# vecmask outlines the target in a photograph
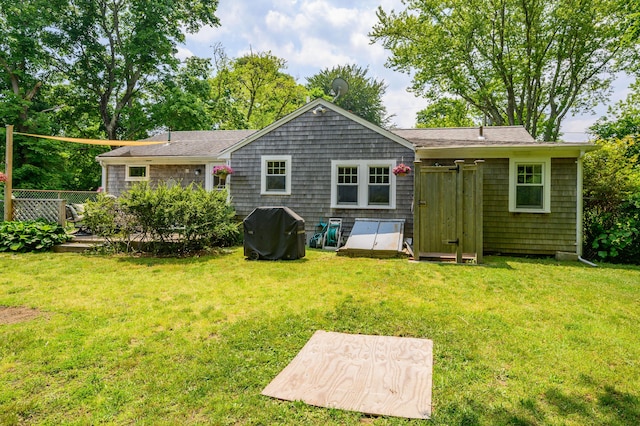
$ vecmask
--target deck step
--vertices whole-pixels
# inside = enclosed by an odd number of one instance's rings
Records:
[[[63,243],[53,247],[53,252],[58,253],[83,253],[88,251],[92,249],[95,245],[83,243]]]

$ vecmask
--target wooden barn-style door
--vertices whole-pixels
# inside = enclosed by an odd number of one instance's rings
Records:
[[[484,160],[478,160],[471,164],[467,164],[462,160],[456,160],[454,166],[426,166],[416,162],[414,224],[414,252],[416,258],[435,260],[454,260],[459,263],[468,262],[482,263],[483,241],[482,165]]]

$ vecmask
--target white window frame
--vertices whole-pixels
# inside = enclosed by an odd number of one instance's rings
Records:
[[[551,213],[551,160],[549,157],[539,158],[532,158],[522,157],[520,158],[510,158],[509,167],[509,211],[516,213]],[[517,207],[516,203],[517,199],[516,194],[517,186],[517,169],[519,165],[542,165],[543,195],[543,204],[542,208],[525,208]]]
[[[396,163],[396,159],[384,159],[380,160],[331,160],[331,209],[370,209],[387,210],[396,209],[396,177],[392,171]],[[369,204],[368,198],[369,194],[369,167],[389,167],[389,205]],[[337,180],[339,167],[358,167],[358,204],[338,204],[338,184]]]
[[[263,155],[261,158],[261,195],[274,195],[278,196],[287,195],[291,195],[291,185],[292,163],[292,159],[291,155]],[[267,163],[270,161],[285,161],[285,191],[267,191]]]
[[[128,164],[126,165],[125,176],[125,181],[145,181],[149,180],[149,172],[150,168],[148,164]],[[133,168],[141,168],[144,167],[145,169],[145,176],[141,177],[134,176],[130,176],[130,169]]]

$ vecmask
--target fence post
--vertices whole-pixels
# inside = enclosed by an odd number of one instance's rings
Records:
[[[464,160],[455,160],[455,164],[457,168],[456,185],[456,237],[457,241],[456,252],[456,263],[463,263],[463,251],[464,229]]]
[[[6,142],[5,159],[6,157],[5,173],[7,178],[4,186],[5,190],[4,195],[4,221],[11,221],[13,217],[12,192],[12,174],[13,152],[13,125],[6,125]]]

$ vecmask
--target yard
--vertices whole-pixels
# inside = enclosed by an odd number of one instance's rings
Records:
[[[640,424],[640,267],[605,265],[595,269],[578,263],[496,257],[488,257],[484,266],[409,263],[405,260],[352,259],[317,250],[308,250],[306,259],[288,262],[249,262],[238,248],[215,255],[184,259],[93,256],[54,254],[0,255],[0,424],[355,424],[422,424],[426,422],[370,416],[269,399],[259,393],[284,368],[316,330],[428,338],[434,341],[433,425],[514,424],[623,425]]]

